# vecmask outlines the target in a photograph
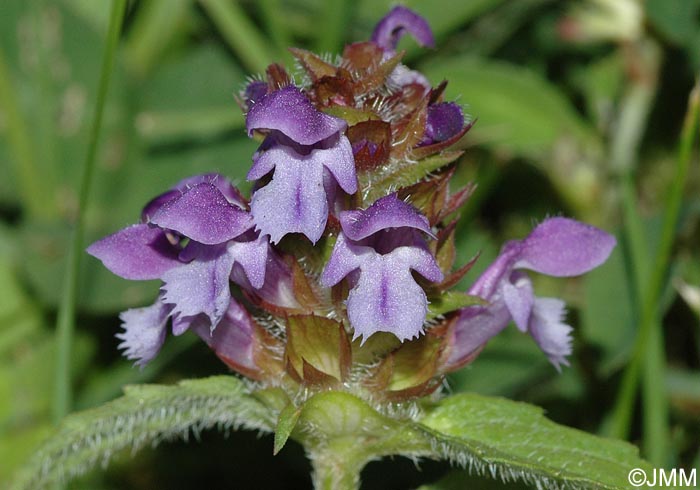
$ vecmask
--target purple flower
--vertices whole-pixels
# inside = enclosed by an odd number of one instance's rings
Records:
[[[464,117],[463,112],[460,106],[453,102],[442,102],[428,106],[428,110],[425,131],[421,145],[422,146],[445,141],[458,134],[464,128]]]
[[[433,35],[429,25],[426,20],[415,12],[403,6],[396,6],[384,17],[379,21],[374,30],[371,39],[374,43],[387,50],[395,51],[399,41],[405,34],[411,34],[418,43],[423,46],[434,47],[435,43]]]
[[[352,287],[347,300],[347,314],[354,331],[354,339],[363,335],[363,342],[374,333],[380,331],[391,332],[403,341],[421,335],[427,311],[427,299],[425,293],[412,277],[411,270],[415,271],[431,282],[442,282],[443,275],[420,233],[421,231],[432,236],[428,220],[409,205],[392,194],[378,200],[365,210],[349,211],[340,213],[340,221],[342,228],[330,258],[321,276],[321,283],[327,287],[333,286],[347,276]]]
[[[481,297],[489,302],[489,306],[470,306],[462,310],[454,326],[451,342],[452,348],[444,370],[449,371],[459,368],[475,354],[492,337],[499,333],[512,320],[521,331],[529,333],[557,369],[563,364],[568,365],[566,358],[571,352],[571,327],[564,323],[565,306],[563,301],[553,298],[539,298],[534,295],[531,281],[523,269],[528,269],[551,276],[564,277],[580,275],[602,264],[609,256],[616,243],[616,238],[599,229],[567,218],[549,218],[539,225],[523,240],[507,242],[499,256],[478,279],[470,289],[469,294]]]
[[[253,159],[253,165],[248,174],[248,180],[259,180],[274,170],[272,180],[266,185],[256,190],[252,197],[251,212],[258,230],[264,235],[270,235],[270,242],[277,243],[285,234],[297,232],[303,233],[314,243],[321,237],[326,225],[329,208],[329,196],[334,195],[336,184],[350,195],[357,191],[357,181],[351,145],[343,133],[347,126],[345,121],[318,111],[296,86],[289,86],[267,94],[253,104],[246,121],[248,133],[252,135],[255,130],[264,130],[268,135]]]
[[[232,301],[229,288],[229,279],[236,267],[242,269],[248,281],[255,287],[263,287],[268,245],[267,240],[254,234],[252,218],[244,209],[240,194],[224,177],[213,174],[187,179],[169,191],[151,201],[144,209],[142,214],[147,222],[130,226],[91,245],[86,251],[101,260],[110,271],[126,279],[139,280],[161,279],[163,283],[160,295],[155,304],[149,307],[129,310],[122,314],[124,332],[120,336],[126,355],[142,366],[153,358],[163,344],[167,319],[172,317],[172,328],[175,335],[183,333],[197,317],[205,317],[211,328],[215,328],[226,312]]]

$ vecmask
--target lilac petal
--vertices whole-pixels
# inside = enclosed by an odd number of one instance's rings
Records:
[[[401,341],[419,336],[423,330],[423,325],[427,312],[427,298],[422,288],[416,283],[403,259],[391,254],[386,255],[375,255],[370,259],[363,262],[358,283],[350,292],[347,302],[347,310],[350,323],[354,331],[354,338],[363,337],[363,342],[374,333],[380,331],[389,332],[398,337]]]
[[[407,33],[411,34],[418,43],[423,46],[434,47],[435,43],[433,34],[426,20],[415,12],[403,6],[396,6],[383,18],[378,23],[372,35],[371,40],[381,47],[385,49],[395,50],[401,37]]]
[[[374,256],[376,253],[369,247],[355,245],[349,242],[343,233],[340,233],[334,246],[331,256],[324,269],[321,276],[321,284],[325,287],[331,287],[335,285],[351,272],[359,267],[361,263],[369,257]]]
[[[253,158],[253,163],[246,177],[247,181],[252,181],[260,179],[269,173],[274,169],[279,157],[279,151],[268,150],[263,152],[258,151]]]
[[[540,347],[548,357],[551,363],[560,371],[560,364],[569,365],[566,356],[570,355],[572,351],[571,327],[563,322],[565,315],[565,303],[557,298],[536,298],[533,306],[532,315],[529,326],[529,332]]]
[[[454,366],[461,366],[464,360],[468,358],[493,337],[506,328],[511,319],[510,313],[504,302],[498,301],[487,307],[473,306],[462,309],[453,329],[452,348],[444,367],[448,371]]]
[[[196,257],[189,263],[173,269],[163,275],[163,302],[174,305],[172,313],[173,317],[184,318],[204,314],[208,317],[213,329],[225,313],[231,299],[229,285],[229,279],[235,258],[227,250],[227,246],[205,246],[190,243],[190,246],[198,246],[200,250]]]
[[[423,144],[445,141],[460,132],[464,125],[464,116],[460,106],[452,102],[434,104],[429,106]]]
[[[341,135],[335,145],[319,154],[323,156],[323,164],[328,169],[342,189],[349,194],[354,194],[357,190],[357,178],[355,168],[355,163],[351,144],[346,136]]]
[[[173,230],[200,243],[212,245],[222,243],[234,238],[252,227],[252,221],[250,215],[230,203],[215,185],[208,183],[200,183],[184,192],[180,198],[166,202],[151,218],[151,222],[163,228]]]
[[[228,309],[216,329],[212,331],[206,322],[197,322],[192,325],[193,331],[221,358],[235,365],[252,371],[257,370],[254,360],[254,325],[249,313],[237,301],[231,300]]]
[[[227,244],[228,252],[242,268],[246,276],[253,288],[260,289],[264,283],[269,244],[267,237],[264,235],[249,241],[232,241]]]
[[[144,224],[137,224],[128,227],[104,238],[94,243],[87,248],[88,253],[102,261],[106,268],[115,274],[126,279],[135,280],[147,280],[160,278],[163,274],[174,267],[179,267],[181,263],[177,258],[178,251],[169,241],[163,230]]]
[[[123,323],[124,332],[116,335],[122,341],[119,345],[119,349],[124,349],[124,355],[129,359],[136,360],[136,365],[143,367],[155,357],[163,345],[166,334],[166,325],[171,306],[163,304],[159,297],[153,305],[146,307],[126,310],[119,315]]]
[[[251,213],[257,228],[262,235],[269,234],[271,243],[277,243],[285,234],[297,232],[303,233],[314,243],[320,238],[325,228],[328,215],[328,205],[323,184],[324,169],[321,156],[325,150],[316,150],[307,155],[303,156],[286,147],[277,147],[267,151],[265,155],[275,159],[276,166],[272,181],[266,186],[253,193],[251,204]]]
[[[345,130],[347,124],[344,120],[326,114],[317,110],[299,88],[291,85],[270,93],[261,98],[251,108],[246,119],[246,127],[250,137],[255,130],[277,130],[301,145],[312,145]]]
[[[527,331],[528,326],[535,298],[531,282],[525,273],[514,272],[510,281],[506,281],[502,287],[502,293],[503,299],[517,327],[523,332]]]
[[[399,199],[395,193],[376,200],[367,210],[346,211],[341,213],[339,217],[343,231],[351,240],[359,241],[383,229],[406,227],[415,228],[433,236],[427,218],[419,213],[413,206]]]
[[[530,235],[522,241],[522,249],[514,267],[531,269],[544,274],[560,277],[580,275],[602,264],[608,257],[616,244],[615,237],[595,227],[565,218],[551,218],[546,220],[534,229]]]
[[[444,281],[444,276],[435,259],[431,253],[426,248],[412,247],[399,247],[389,254],[394,257],[397,263],[402,264],[420,274],[429,281],[438,283]]]

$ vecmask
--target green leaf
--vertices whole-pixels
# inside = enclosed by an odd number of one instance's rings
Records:
[[[278,454],[284,446],[295,427],[301,414],[301,409],[296,407],[293,403],[289,403],[282,411],[279,416],[276,428],[275,429],[273,454]]]
[[[489,474],[505,480],[522,480],[542,488],[629,489],[627,477],[629,471],[634,468],[648,469],[648,464],[639,458],[637,449],[625,442],[601,438],[581,431],[558,425],[544,417],[541,409],[527,404],[472,394],[462,394],[444,399],[421,420],[421,424],[433,431],[433,447],[438,455],[479,474]]]
[[[248,393],[243,382],[232,376],[218,376],[196,380],[187,380],[173,386],[153,385],[129,386],[125,388],[125,396],[98,408],[73,414],[65,418],[51,437],[35,452],[33,457],[21,468],[10,488],[14,490],[46,488],[53,484],[79,475],[98,463],[107,463],[116,452],[126,448],[137,449],[144,445],[178,437],[187,438],[191,430],[195,435],[203,430],[215,427],[223,429],[242,428],[271,432],[275,425],[275,418],[268,409]]]

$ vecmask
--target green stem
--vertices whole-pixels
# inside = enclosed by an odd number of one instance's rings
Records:
[[[103,113],[122,23],[126,7],[126,0],[113,0],[108,31],[101,70],[96,104],[91,127],[90,137],[79,190],[79,209],[77,215],[67,262],[63,293],[59,307],[57,322],[56,341],[57,349],[55,379],[55,391],[53,403],[53,417],[56,422],[70,411],[72,400],[72,390],[70,376],[70,363],[75,324],[75,314],[78,286],[78,280],[81,258],[83,251],[84,222],[95,164],[97,148],[102,125]]]
[[[315,490],[352,490],[359,489],[360,483],[360,473],[366,462],[358,460],[358,455],[362,453],[362,449],[354,447],[358,439],[349,436],[349,440],[339,439],[332,440],[319,451],[310,451],[309,456],[313,469],[313,484]]]
[[[225,0],[199,0],[202,5],[219,29],[231,48],[239,57],[248,70],[254,72],[263,73],[269,64],[278,57],[268,49],[268,45],[264,37],[246,15],[237,2]]]

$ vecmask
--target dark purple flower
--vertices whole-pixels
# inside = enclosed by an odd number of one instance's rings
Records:
[[[127,279],[138,280],[161,279],[163,283],[161,295],[153,306],[130,310],[122,314],[125,332],[119,336],[129,358],[138,359],[138,365],[146,364],[158,351],[163,342],[166,320],[171,317],[173,333],[178,335],[186,331],[193,320],[204,316],[213,330],[228,310],[231,300],[229,281],[235,267],[240,267],[252,287],[263,287],[269,242],[252,231],[253,222],[249,214],[243,210],[239,192],[223,176],[207,175],[185,180],[173,189],[156,198],[147,205],[142,214],[149,222],[130,226],[92,244],[86,251],[101,260],[110,271]]]
[[[416,271],[431,282],[442,282],[443,275],[420,233],[424,232],[432,236],[428,220],[415,209],[392,194],[378,200],[366,210],[348,211],[340,213],[340,220],[343,231],[339,235],[331,256],[321,276],[321,283],[327,287],[332,287],[348,275],[352,288],[347,299],[347,313],[356,338],[362,336],[364,341],[374,333],[380,331],[391,332],[403,341],[421,335],[427,311],[427,299],[424,291],[414,280],[411,271]]]
[[[427,21],[415,12],[403,6],[396,6],[384,17],[377,24],[372,35],[371,40],[384,49],[394,51],[396,48],[400,39],[406,34],[410,34],[422,46],[434,47],[435,43],[433,34]]]
[[[534,295],[531,281],[523,269],[528,269],[551,276],[564,277],[580,275],[602,264],[608,257],[616,243],[615,238],[600,229],[567,218],[549,218],[539,225],[523,240],[508,242],[492,265],[483,273],[469,290],[469,294],[480,297],[489,302],[489,306],[470,306],[462,310],[454,328],[451,341],[452,349],[446,364],[447,371],[457,368],[488,341],[506,327],[511,319],[522,332],[529,332],[557,369],[562,364],[568,364],[566,358],[571,352],[571,327],[563,323],[565,312],[564,302],[554,298],[539,298]]]
[[[329,210],[328,194],[333,192],[323,181],[329,181],[332,186],[338,185],[346,192],[353,195],[357,190],[357,181],[351,145],[343,133],[347,125],[344,120],[319,112],[296,86],[288,86],[264,96],[254,104],[247,116],[246,125],[250,136],[255,130],[267,132],[267,137],[253,159],[254,163],[247,176],[248,180],[260,179],[274,170],[270,183],[256,190],[252,197],[251,212],[258,230],[264,235],[270,235],[270,242],[277,243],[285,234],[297,232],[302,233],[315,243],[321,236],[326,224]]]
[[[442,102],[428,106],[428,111],[425,131],[421,145],[427,145],[444,141],[458,134],[464,128],[464,117],[463,112],[460,106],[453,102]]]

